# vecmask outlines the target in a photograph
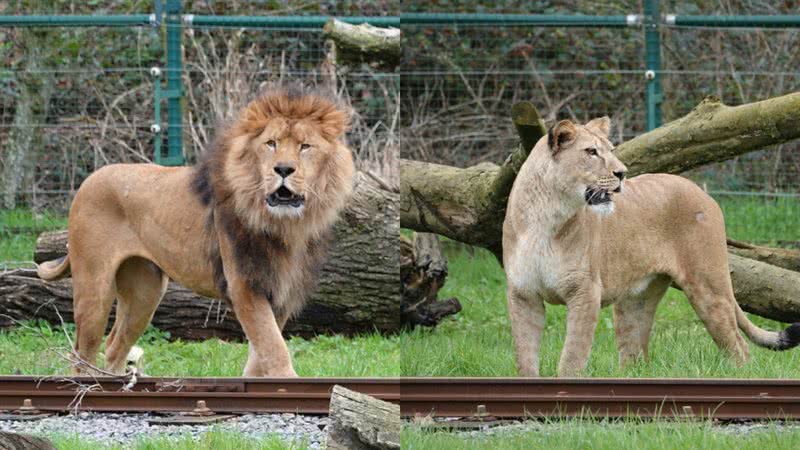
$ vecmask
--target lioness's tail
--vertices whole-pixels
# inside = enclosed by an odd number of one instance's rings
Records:
[[[37,269],[37,273],[40,278],[46,281],[52,281],[69,276],[70,274],[70,266],[69,253],[67,255],[54,260],[48,261],[38,265]]]
[[[800,322],[791,325],[782,331],[778,332],[764,330],[752,323],[738,304],[734,302],[736,313],[736,319],[739,327],[748,337],[754,344],[773,350],[786,350],[800,345]]]

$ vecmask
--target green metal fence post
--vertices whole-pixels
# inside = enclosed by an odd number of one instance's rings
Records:
[[[182,59],[181,55],[182,35],[182,20],[181,13],[182,9],[180,0],[166,0],[166,16],[165,20],[166,28],[167,82],[167,89],[164,93],[163,97],[167,98],[168,118],[167,130],[168,156],[160,160],[165,165],[181,165],[185,163],[182,148]]]
[[[662,122],[662,117],[661,106],[662,100],[661,77],[661,48],[659,24],[661,22],[659,14],[659,0],[645,0],[644,8],[645,49],[647,86],[646,93],[647,117],[647,130],[650,131],[660,126]]]

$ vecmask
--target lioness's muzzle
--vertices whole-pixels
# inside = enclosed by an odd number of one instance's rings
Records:
[[[586,189],[584,196],[585,196],[585,200],[588,205],[599,205],[612,202],[611,194],[608,190],[600,188],[592,188],[590,187]]]
[[[273,207],[282,206],[299,207],[304,204],[304,196],[296,194],[286,187],[282,185],[282,186],[268,196],[266,200],[268,205]]]

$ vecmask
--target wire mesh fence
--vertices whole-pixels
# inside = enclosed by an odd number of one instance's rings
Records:
[[[490,26],[456,21],[420,25],[403,23],[402,107],[402,156],[463,167],[486,162],[501,163],[517,142],[510,118],[511,104],[521,100],[532,100],[549,125],[564,117],[582,122],[607,114],[612,120],[612,139],[616,144],[647,131],[645,92],[647,85],[643,26],[611,27],[518,26],[511,17],[506,24],[494,22]],[[661,106],[664,122],[682,117],[709,95],[720,98],[725,104],[735,105],[800,91],[800,29],[691,27],[660,25],[663,95]],[[792,142],[693,170],[684,174],[698,183],[720,202],[726,213],[729,235],[736,239],[791,246],[800,244],[800,143]],[[644,14],[637,3],[604,13]],[[421,1],[406,5],[412,12],[423,7]],[[509,7],[490,12],[525,12]]]
[[[15,206],[64,210],[72,195],[87,176],[102,165],[119,162],[153,162],[157,139],[166,148],[169,132],[154,133],[153,124],[169,131],[166,114],[156,119],[155,83],[161,83],[162,91],[171,68],[165,67],[165,41],[163,35],[177,27],[181,34],[183,67],[179,70],[183,85],[181,133],[185,160],[191,164],[212,142],[216,128],[265,87],[288,82],[315,85],[337,93],[354,111],[352,128],[347,138],[362,168],[372,170],[396,185],[399,181],[396,160],[399,149],[399,72],[377,70],[367,66],[341,68],[331,65],[321,27],[252,28],[239,26],[198,26],[186,20],[155,26],[80,28],[47,27],[0,28],[0,56],[4,62],[0,67],[0,163],[2,204],[7,208]],[[324,10],[341,15],[392,14],[392,9],[366,2],[332,2]],[[159,80],[150,75],[153,67],[161,68],[165,74]],[[166,110],[166,100],[160,100],[160,108]],[[190,1],[186,11],[194,12]]]

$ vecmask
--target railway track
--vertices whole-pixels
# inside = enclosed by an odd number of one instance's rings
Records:
[[[130,391],[122,391],[126,381],[105,377],[65,377],[0,376],[0,410],[15,411],[22,405],[25,399],[30,399],[33,407],[44,412],[63,412],[73,410],[77,404],[80,410],[104,412],[190,412],[202,400],[211,411],[223,413],[275,413],[290,412],[306,414],[327,414],[332,387],[336,384],[387,401],[398,402],[400,388],[398,379],[341,378],[300,378],[292,379],[248,378],[194,378],[140,377]]]
[[[546,379],[496,378],[307,378],[298,379],[242,378],[178,378],[144,377],[139,379],[130,392],[123,391],[124,381],[107,378],[43,378],[28,376],[0,376],[0,410],[13,411],[21,407],[25,399],[30,399],[33,407],[43,412],[62,412],[76,409],[103,412],[157,412],[166,413],[191,411],[201,399],[210,410],[219,413],[280,413],[327,414],[332,387],[336,384],[400,405],[404,417],[424,416],[517,418],[522,417],[696,417],[726,419],[800,419],[800,380],[690,379]]]
[[[460,378],[456,379],[415,378],[403,380],[401,387],[401,414],[408,416],[429,414],[449,416],[535,417],[698,417],[722,419],[800,419],[800,380],[732,379],[534,379],[508,378]]]

